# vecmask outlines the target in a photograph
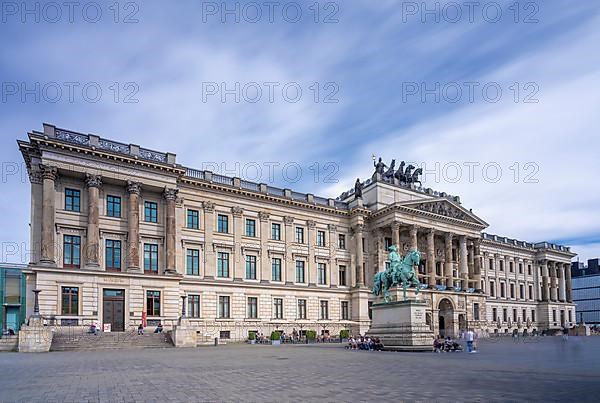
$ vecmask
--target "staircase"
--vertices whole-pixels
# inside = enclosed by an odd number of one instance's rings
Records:
[[[74,334],[66,333],[54,335],[50,350],[53,351],[86,351],[118,349],[167,348],[173,347],[170,337],[167,333],[158,334],[150,333],[138,336],[137,332],[118,332],[104,333],[100,332],[96,335],[84,333]]]

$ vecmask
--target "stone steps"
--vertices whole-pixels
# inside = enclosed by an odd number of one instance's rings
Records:
[[[154,334],[154,333],[139,335],[135,332],[116,332],[112,333],[99,333],[98,335],[88,334],[54,334],[50,351],[66,351],[124,349],[145,348],[166,348],[173,347],[169,337],[166,333],[162,334]]]

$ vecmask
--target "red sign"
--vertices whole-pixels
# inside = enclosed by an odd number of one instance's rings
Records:
[[[142,312],[142,324],[144,328],[147,327],[147,319],[146,312]]]

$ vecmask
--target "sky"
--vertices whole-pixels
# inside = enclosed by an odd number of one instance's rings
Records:
[[[366,179],[373,173],[372,155],[391,161],[406,161],[424,168],[423,186],[460,196],[462,204],[491,225],[485,231],[531,242],[548,241],[571,246],[581,261],[600,256],[599,136],[600,118],[600,2],[589,0],[570,2],[557,0],[456,2],[440,1],[300,1],[244,2],[161,1],[1,2],[0,7],[0,158],[2,162],[0,202],[0,261],[27,263],[30,188],[16,141],[44,123],[177,154],[177,163],[332,198],[351,188],[357,177]]]

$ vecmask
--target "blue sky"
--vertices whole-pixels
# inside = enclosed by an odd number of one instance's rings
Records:
[[[334,197],[351,187],[357,177],[368,178],[372,171],[371,155],[410,161],[428,169],[423,185],[461,196],[462,202],[490,224],[489,232],[531,241],[546,240],[569,244],[584,259],[600,256],[600,197],[598,193],[600,100],[600,4],[595,1],[480,1],[471,10],[461,2],[406,2],[380,1],[296,2],[274,2],[272,17],[267,2],[125,2],[75,2],[71,22],[68,7],[43,2],[3,2],[0,23],[2,97],[0,107],[0,155],[3,162],[0,198],[2,260],[19,261],[9,250],[28,241],[29,185],[22,175],[12,173],[22,162],[14,140],[26,138],[27,130],[41,130],[42,122],[175,153],[180,164],[200,168],[218,165],[218,170],[257,179],[256,165],[261,166],[260,181]],[[238,82],[240,101],[231,92],[222,99],[223,87],[234,92]],[[269,178],[267,165],[275,166],[273,178]],[[296,180],[296,166],[302,167],[302,175]],[[75,88],[70,101],[68,87]],[[95,101],[97,87],[103,92]],[[269,101],[269,88],[275,89]]]

